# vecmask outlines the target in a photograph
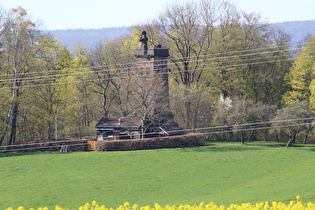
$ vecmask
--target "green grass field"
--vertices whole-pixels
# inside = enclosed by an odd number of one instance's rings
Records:
[[[0,210],[11,206],[15,208],[22,205],[27,209],[46,206],[53,210],[56,204],[63,208],[76,209],[87,202],[95,200],[100,204],[104,204],[108,207],[116,207],[127,201],[132,205],[136,203],[140,206],[149,205],[153,206],[157,202],[163,206],[167,204],[197,204],[201,202],[227,205],[234,203],[277,201],[287,202],[299,194],[304,202],[315,202],[315,145],[300,145],[287,149],[277,143],[259,142],[242,144],[238,143],[219,143],[213,142],[201,147],[136,151],[118,152],[72,152],[65,154],[55,152],[49,153],[0,154]]]

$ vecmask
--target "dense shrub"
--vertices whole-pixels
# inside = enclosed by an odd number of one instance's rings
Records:
[[[190,134],[176,136],[165,137],[151,138],[140,139],[128,140],[115,140],[101,141],[97,141],[95,145],[95,151],[114,151],[133,150],[146,149],[169,148],[185,147],[194,146],[200,146],[204,144],[205,140],[205,135],[201,133],[194,133]]]
[[[14,152],[26,152],[45,151],[60,151],[61,147],[64,146],[69,146],[70,151],[84,151],[88,150],[88,145],[87,140],[83,140],[79,139],[77,140],[59,140],[55,141],[51,140],[31,141],[25,142],[17,142],[10,146],[5,148],[1,151]]]

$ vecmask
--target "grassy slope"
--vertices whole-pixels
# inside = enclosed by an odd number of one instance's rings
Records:
[[[301,195],[303,200],[315,202],[315,184],[314,180],[315,170],[315,146],[289,148],[277,147],[268,147],[263,143],[250,143],[242,145],[238,143],[211,143],[203,147],[180,149],[168,149],[124,152],[78,152],[65,154],[55,153],[38,153],[9,156],[2,155],[0,159],[0,210],[10,206],[15,207],[22,205],[27,208],[45,206],[52,207],[59,205],[64,208],[76,209],[81,205],[94,200],[109,207],[115,207],[128,201],[132,204],[153,206],[156,201],[161,205],[172,204],[191,204],[203,202],[228,205],[232,203],[271,201],[275,200],[285,202],[294,199],[296,195]]]

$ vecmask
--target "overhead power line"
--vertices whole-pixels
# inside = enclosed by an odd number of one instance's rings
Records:
[[[86,69],[92,68],[92,71],[77,72],[62,74],[52,74],[51,76],[49,72],[45,72],[49,74],[49,75],[42,75],[30,77],[26,77],[18,78],[17,81],[26,81],[30,80],[34,83],[42,81],[56,80],[58,78],[67,76],[71,76],[75,75],[76,76],[80,75],[84,77],[85,76],[92,76],[92,78],[85,79],[76,82],[85,82],[94,81],[97,76],[104,75],[103,72],[106,74],[106,72],[121,71],[119,76],[113,75],[115,76],[109,79],[123,78],[127,78],[122,75],[129,73],[124,70],[133,70],[138,68],[134,66],[117,69],[103,69],[101,68],[107,68],[106,66],[104,67],[96,66],[98,67],[80,68],[81,70]],[[219,57],[206,59],[195,60],[191,60],[192,63],[197,62],[206,62],[202,64],[205,65],[217,64],[215,63],[205,63],[208,61],[212,61],[233,58],[237,58],[241,56],[246,56],[246,59],[242,60],[232,60],[228,61],[229,64],[224,66],[212,67],[200,69],[193,69],[189,71],[201,71],[213,69],[218,68],[225,68],[241,66],[248,65],[262,64],[266,63],[279,62],[293,60],[294,58],[283,59],[267,61],[248,63],[248,61],[261,60],[267,59],[269,53],[280,52],[278,51],[264,52],[247,54],[243,55]],[[14,79],[2,79],[0,81],[4,84],[12,84]],[[253,58],[249,56],[253,55],[258,55],[266,54],[266,57],[261,57]],[[23,87],[37,87],[36,83],[31,85],[24,85]],[[174,74],[185,72],[188,71],[170,71]],[[241,64],[232,65],[231,63],[235,63],[236,62],[241,62]],[[173,67],[168,69],[172,70],[177,69],[177,68],[173,66]],[[308,56],[307,59],[314,56]],[[100,67],[102,70],[96,70]],[[33,72],[32,74],[37,74],[37,72]],[[60,82],[54,83],[58,84],[62,82]],[[10,88],[9,86],[4,88]],[[123,65],[122,63],[118,65]],[[47,85],[46,83],[42,85]],[[39,86],[42,84],[38,84]],[[67,83],[69,82],[64,82]]]
[[[180,59],[188,59],[186,58],[195,59],[190,62],[209,60],[214,60],[228,58],[234,58],[245,57],[255,55],[270,54],[272,53],[293,51],[294,50],[298,50],[299,48],[284,49],[279,49],[275,47],[270,47],[268,48],[261,48],[246,50],[237,51],[233,51],[222,53],[215,53],[203,55],[195,56],[183,57]],[[65,69],[55,70],[43,71],[39,71],[33,70],[32,72],[20,73],[16,74],[19,76],[22,75],[29,75],[43,73],[65,72],[70,71],[77,71],[87,69],[93,69],[103,68],[105,67],[109,69],[105,71],[114,71],[127,69],[126,67],[118,68],[115,66],[127,66],[125,65],[135,66],[137,62],[132,62],[130,63],[121,63],[109,65],[88,66],[86,67],[77,68]],[[232,55],[228,56],[226,55],[237,53],[242,53],[245,52],[252,52],[254,53],[239,55]],[[177,58],[167,58],[165,59],[161,59],[163,60],[172,61]],[[5,75],[0,75],[0,77],[14,76],[13,75],[15,74],[9,74]],[[277,50],[258,52],[262,50],[267,50],[268,49],[275,49]],[[306,47],[303,49],[310,48],[315,48],[315,46],[311,46],[313,47]],[[214,56],[214,58],[210,58],[206,59],[206,58],[211,56]],[[199,57],[204,57],[201,59],[197,60],[194,58],[201,58]],[[176,62],[176,61],[173,63],[181,63],[180,61]],[[74,72],[73,74],[79,74],[78,72]],[[110,67],[114,66],[115,68],[113,69]],[[137,67],[132,67],[135,68]],[[65,74],[60,74],[63,75]]]
[[[254,128],[248,128],[233,130],[216,131],[209,132],[205,132],[205,134],[218,134],[223,133],[240,132],[248,131],[261,130],[271,129],[280,128],[293,127],[305,125],[309,125],[311,123],[301,123],[299,124],[283,125],[272,126],[272,127],[270,126]]]
[[[232,125],[218,126],[199,128],[189,129],[185,129],[181,131],[194,132],[198,132],[203,133],[208,135],[211,134],[215,134],[237,132],[260,130],[273,129],[278,128],[295,127],[305,125],[310,125],[310,122],[298,123],[293,123],[291,122],[297,121],[301,121],[314,120],[315,117],[310,117],[306,118],[300,118],[281,120],[270,121],[250,123],[238,124]],[[88,145],[88,143],[84,143],[88,139],[76,139],[78,140],[51,141],[37,142],[33,143],[16,145],[0,146],[0,152],[9,152],[30,150],[39,149],[37,150],[44,149],[57,148],[68,143],[69,143],[69,146],[73,146]],[[38,145],[45,144],[53,144],[56,143],[62,143],[62,145],[58,145],[46,146],[38,147]],[[271,124],[269,126],[261,127],[254,127],[248,128],[246,126],[263,125],[267,124]],[[276,125],[271,125],[274,123],[287,123],[290,122],[292,124]],[[172,130],[167,132],[169,133],[179,132],[179,130]],[[73,144],[73,142],[83,141],[81,143]],[[150,135],[155,133],[146,133],[146,135]],[[224,128],[224,130],[217,131],[217,129],[221,129]],[[22,146],[27,148],[16,148]],[[230,129],[233,128],[238,128],[239,129]],[[214,131],[208,131],[210,130],[216,130]],[[241,128],[245,126],[246,128]]]
[[[75,81],[66,81],[62,82],[60,81],[52,83],[33,84],[21,85],[16,88],[32,87],[47,86],[65,84],[77,83],[88,82],[92,82],[97,80],[102,81],[112,80],[117,79],[135,78],[143,77],[147,77],[149,78],[159,74],[166,74],[162,72],[161,73],[157,73],[144,75],[122,76],[116,76],[108,78],[103,78],[101,79],[96,76],[87,79],[83,79]],[[211,67],[200,69],[184,70],[180,71],[172,72],[172,74],[185,73],[183,72],[205,71],[223,68],[232,68],[250,65],[264,64],[280,62],[288,61],[293,60],[293,58],[290,58],[286,59],[266,61],[239,64]],[[4,87],[1,89],[12,89],[12,87]],[[306,58],[314,58],[315,56],[306,56],[308,57],[303,57]],[[50,81],[48,80],[40,80],[36,82],[44,81]],[[7,84],[13,84],[13,82],[11,82]],[[33,83],[37,81],[36,80],[31,82],[33,82]]]
[[[25,76],[26,75],[30,75],[34,74],[36,76],[18,78],[19,81],[24,80],[31,80],[39,78],[48,78],[69,76],[76,75],[82,75],[109,72],[119,71],[132,70],[139,68],[135,66],[135,63],[133,63],[133,66],[118,68],[111,69],[108,65],[102,66],[95,66],[80,68],[71,69],[63,70],[57,70],[60,71],[75,71],[70,73],[56,74],[50,74],[55,71],[51,71],[33,72],[25,73]],[[283,52],[283,50],[275,50],[277,51],[273,51],[254,53],[241,55],[225,56],[210,58],[206,59],[204,58],[196,60],[197,59],[189,61],[193,63],[196,62],[203,62],[220,60],[234,58],[247,57],[243,60],[232,60],[228,62],[244,62],[252,60],[257,60],[269,58],[271,57],[267,54],[270,54],[279,52]],[[259,55],[263,55],[265,54],[267,56],[261,57],[252,58],[249,56]],[[0,79],[0,82],[14,80],[12,79]],[[178,64],[182,63],[179,60],[178,62],[170,63],[171,65],[174,64]],[[13,76],[16,74],[11,74],[9,75],[1,75],[4,76]],[[156,64],[157,67],[164,65],[165,64]],[[50,75],[37,75],[41,73],[48,74]],[[20,76],[24,75],[24,74],[20,73],[16,75]],[[121,66],[125,65],[129,65],[127,64],[117,64]],[[77,70],[86,70],[84,71],[78,72]],[[213,63],[204,63],[208,65]],[[91,71],[92,70],[85,71],[88,69],[94,69]],[[171,60],[169,59],[161,59],[164,60]],[[193,58],[195,56],[193,56],[189,58]],[[142,71],[146,71],[148,70],[144,70]]]

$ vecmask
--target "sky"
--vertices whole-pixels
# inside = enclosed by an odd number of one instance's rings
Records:
[[[177,2],[186,1],[195,1],[193,0],[0,0],[0,6],[5,9],[10,9],[18,6],[22,6],[32,18],[33,21],[41,21],[44,28],[48,30],[79,29],[95,29],[111,27],[131,26],[137,24],[147,22],[157,17],[164,10],[167,5]],[[264,20],[272,23],[288,21],[309,20],[315,20],[315,0],[229,0],[236,4],[239,9],[249,12],[256,12],[261,14]]]

